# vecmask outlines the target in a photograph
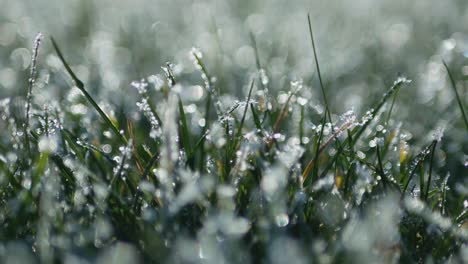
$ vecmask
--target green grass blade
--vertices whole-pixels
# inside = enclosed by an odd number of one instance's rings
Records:
[[[196,153],[201,146],[204,141],[206,137],[209,133],[209,131],[206,131],[198,140],[195,144],[193,148],[191,153],[189,153],[188,159],[194,158],[195,153]]]
[[[433,148],[433,145],[435,145],[437,141],[434,140],[431,144],[423,149],[415,158],[417,160],[416,164],[415,164],[406,180],[406,181],[403,187],[402,194],[403,195],[405,194],[412,179],[419,165],[425,160],[427,155],[428,155],[427,150]]]
[[[241,121],[238,127],[237,133],[234,139],[233,149],[232,153],[233,152],[237,149],[240,138],[242,134],[242,131],[244,124],[246,116],[250,103],[251,96],[255,81],[253,79],[252,81],[249,90],[249,91],[245,107]]]
[[[66,69],[68,73],[72,78],[74,82],[77,87],[84,95],[90,104],[92,105],[102,118],[112,130],[117,137],[119,138],[122,143],[126,143],[127,141],[125,137],[119,131],[119,130],[112,122],[109,118],[94,100],[89,93],[85,90],[84,85],[78,78],[75,74],[71,69],[69,65],[66,61],[63,55],[53,37],[50,37],[54,48],[61,61]]]
[[[211,103],[212,99],[211,98],[211,94],[212,93],[208,92],[207,98],[205,106],[205,126],[203,127],[201,141],[199,145],[200,153],[200,157],[198,167],[199,172],[203,171],[205,159],[205,153],[204,148],[206,136],[204,136],[208,131],[208,123],[210,111]]]
[[[263,136],[263,130],[262,125],[257,112],[256,111],[253,105],[254,104],[250,104],[250,107],[252,114],[255,125],[258,132],[259,133]]]
[[[321,124],[322,126],[319,134],[317,139],[315,143],[315,147],[314,151],[315,153],[314,158],[310,160],[303,172],[302,176],[303,186],[308,185],[311,181],[311,180],[316,179],[316,178],[318,174],[318,158],[320,154],[320,147],[323,136],[323,133],[326,122],[327,113],[325,111],[323,116]],[[308,177],[311,172],[313,173],[313,179],[309,177]]]
[[[299,137],[300,145],[304,145],[303,139],[304,137],[304,106],[301,106],[300,109],[301,109],[300,112],[299,129]]]
[[[30,112],[32,101],[32,92],[37,76],[37,60],[39,48],[43,37],[40,32],[36,37],[34,43],[31,64],[30,76],[28,82],[28,89],[26,97],[27,102],[26,109],[26,115],[24,123],[25,143],[26,148],[29,155],[31,158],[31,152],[28,134],[28,130],[30,129],[29,118],[30,120]]]
[[[150,178],[155,182],[157,182],[157,179],[150,174],[151,169],[154,164],[159,157],[160,156],[159,153],[155,153],[150,159],[146,165],[144,171],[142,175],[142,179],[150,179]],[[151,175],[151,177],[148,176]]]
[[[320,177],[323,177],[330,169],[334,163],[342,153],[345,149],[346,144],[347,145],[352,148],[353,148],[371,122],[372,122],[377,114],[391,96],[395,91],[400,88],[403,84],[411,82],[405,78],[398,78],[385,94],[383,96],[379,103],[378,102],[372,111],[369,119],[366,123],[361,126],[354,129],[352,135],[353,133],[353,138],[352,142],[345,141],[343,145],[338,145],[338,150],[332,160],[327,166],[322,173]]]
[[[390,108],[387,115],[386,122],[384,122],[388,125],[391,115],[393,109],[398,93],[399,89],[396,89],[395,93],[394,94]]]
[[[325,91],[324,85],[322,79],[319,63],[315,44],[311,22],[310,15],[309,13],[307,17],[308,18],[308,22],[309,30],[314,57],[316,67],[320,85],[325,106],[325,111],[328,116],[330,122],[332,123],[331,115],[330,113],[329,106]]]
[[[384,95],[379,103],[374,107],[369,120],[353,135],[354,137],[352,144],[355,145],[357,141],[358,141],[360,137],[369,125],[373,120],[377,114],[384,105],[394,92],[400,88],[403,84],[408,83],[411,81],[404,79],[406,78],[398,78],[390,88]]]
[[[191,155],[189,154],[193,152],[192,151],[190,141],[190,135],[185,113],[182,102],[180,96],[179,97],[179,106],[180,122],[181,142],[184,149],[186,153],[187,157]],[[189,159],[187,163],[191,163]]]
[[[251,40],[251,41],[254,51],[255,57],[255,61],[257,69],[258,70],[262,69],[259,56],[257,45],[254,34],[251,31],[249,35]]]
[[[424,197],[424,198],[427,202],[429,195],[430,185],[432,178],[433,163],[434,161],[435,151],[438,141],[434,139],[434,143],[431,150],[431,154],[429,166],[429,172],[428,179],[426,185],[426,189]]]
[[[449,76],[450,82],[451,82],[451,86],[455,94],[457,102],[461,112],[464,122],[466,128],[468,131],[468,120],[464,110],[463,104],[459,95],[456,88],[456,84],[452,74],[448,66],[444,60],[443,63],[443,64],[446,69]]]

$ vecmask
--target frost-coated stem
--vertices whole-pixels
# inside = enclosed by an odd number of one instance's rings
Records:
[[[26,114],[24,126],[25,134],[26,145],[29,155],[30,153],[30,148],[28,135],[30,127],[29,120],[30,116],[30,112],[32,97],[32,90],[36,80],[37,76],[37,62],[38,52],[43,36],[41,33],[38,33],[34,41],[33,48],[33,52],[31,58],[31,63],[30,76],[28,80],[27,102],[26,107]]]

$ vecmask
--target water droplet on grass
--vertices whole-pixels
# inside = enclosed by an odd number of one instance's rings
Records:
[[[102,146],[102,151],[105,153],[109,154],[112,150],[112,149],[111,145],[107,144],[106,144]]]
[[[357,158],[364,159],[366,158],[365,152],[364,154],[362,151],[357,151],[356,155],[359,157]]]
[[[200,118],[202,119],[199,119],[198,124],[200,127],[205,127],[206,123],[206,120],[204,118]]]
[[[287,214],[283,213],[276,216],[275,217],[275,222],[278,227],[284,227],[288,225],[289,223],[289,216]]]
[[[55,136],[52,136],[48,137],[41,137],[38,144],[39,151],[43,153],[45,152],[48,153],[54,153],[57,151],[58,145],[57,139]]]

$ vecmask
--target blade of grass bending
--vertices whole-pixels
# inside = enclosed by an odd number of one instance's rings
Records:
[[[461,111],[465,126],[468,131],[468,122],[461,99],[457,91],[455,82],[452,74],[448,66],[445,61],[442,61],[444,66],[446,69],[449,76],[450,82],[451,82],[451,86],[455,94],[457,102]]]
[[[74,82],[77,87],[85,96],[88,101],[92,105],[102,118],[113,131],[114,133],[119,139],[122,143],[127,143],[126,139],[119,131],[108,117],[104,112],[94,100],[89,93],[85,90],[84,85],[77,77],[68,64],[53,37],[51,37],[51,40],[54,48],[56,52],[64,66],[69,75],[71,76]]]

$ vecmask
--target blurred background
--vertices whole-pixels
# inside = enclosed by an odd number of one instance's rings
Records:
[[[466,99],[466,86],[468,74],[468,2],[464,0],[441,1],[433,0],[404,0],[382,1],[363,0],[347,1],[280,1],[276,0],[264,1],[198,1],[178,0],[170,1],[138,0],[133,1],[113,0],[72,0],[68,1],[0,0],[0,97],[22,96],[26,93],[32,44],[37,33],[42,32],[46,37],[39,53],[39,81],[48,86],[39,92],[38,98],[64,98],[68,92],[67,85],[70,81],[52,50],[49,36],[53,36],[58,42],[70,64],[92,93],[102,100],[125,108],[134,107],[136,92],[130,86],[131,80],[138,80],[160,72],[167,61],[174,63],[179,74],[201,83],[188,54],[193,46],[199,48],[210,73],[217,78],[217,87],[222,95],[245,96],[245,86],[252,74],[258,72],[250,32],[257,42],[260,64],[268,78],[268,88],[274,98],[291,89],[290,80],[302,80],[308,92],[304,95],[312,105],[322,101],[314,63],[307,22],[307,13],[310,13],[322,73],[333,113],[340,114],[353,107],[359,115],[366,112],[382,95],[400,74],[414,81],[398,95],[396,112],[400,120],[413,122],[407,129],[413,133],[422,133],[435,127],[437,122],[458,119],[460,115],[442,63],[443,58],[451,68],[462,96]],[[202,101],[204,95],[193,95]]]

